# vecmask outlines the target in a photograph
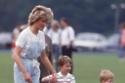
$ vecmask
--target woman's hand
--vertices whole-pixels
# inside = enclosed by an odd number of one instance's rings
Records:
[[[44,50],[41,54],[41,61],[45,66],[51,73],[55,74],[56,72],[51,63],[49,59],[48,60],[48,56],[47,56],[45,51]]]
[[[15,49],[14,53],[13,53],[12,57],[16,63],[19,69],[22,73],[25,80],[26,81],[29,83],[32,83],[32,79],[30,75],[27,71],[24,65],[21,60],[21,56],[20,58],[21,54],[21,53],[23,49],[23,48],[17,46]]]
[[[24,74],[24,80],[29,83],[32,83],[32,79],[29,73],[27,72],[25,73]]]

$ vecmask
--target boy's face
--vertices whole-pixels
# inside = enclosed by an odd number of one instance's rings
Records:
[[[113,79],[109,79],[103,82],[104,83],[113,83]]]
[[[62,71],[66,73],[69,73],[71,70],[71,64],[69,63],[65,63],[67,64],[64,64],[61,68]]]

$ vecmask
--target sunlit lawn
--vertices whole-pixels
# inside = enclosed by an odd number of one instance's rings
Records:
[[[115,76],[115,78],[114,83],[125,83],[125,62],[120,62],[116,55],[112,54],[111,56],[111,54],[107,54],[106,56],[100,53],[101,54],[90,54],[92,55],[86,54],[75,54],[74,57],[74,68],[75,74],[74,72],[77,81],[75,82],[80,83],[99,83],[98,74],[99,76],[100,69],[110,69],[114,72]],[[13,83],[13,62],[11,58],[11,53],[9,52],[0,52],[0,83]]]

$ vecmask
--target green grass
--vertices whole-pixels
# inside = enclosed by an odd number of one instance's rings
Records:
[[[0,83],[14,83],[13,80],[13,64],[12,66],[13,62],[11,58],[11,53],[6,53],[2,52],[1,54],[0,52]]]
[[[80,54],[85,56],[80,56],[75,54],[74,59],[74,68],[75,74],[74,72],[77,82],[78,83],[99,83],[99,81],[98,76],[101,69],[110,69],[114,72],[115,76],[115,78],[114,83],[125,83],[125,78],[124,80],[125,74],[125,62],[120,62],[116,55],[114,54],[113,54],[110,56],[106,55],[106,56],[102,54]],[[12,54],[9,53],[0,53],[0,83],[13,83],[13,62],[10,55]]]
[[[125,81],[124,76],[125,78],[125,61],[124,63],[119,61],[117,57],[115,55],[107,56],[101,56],[97,55],[95,56],[75,56],[74,58],[75,72],[76,80],[77,78],[77,83],[99,83],[99,79],[98,79],[99,77],[98,76],[101,69],[110,69],[114,72],[115,76],[115,78],[114,83],[124,83]]]

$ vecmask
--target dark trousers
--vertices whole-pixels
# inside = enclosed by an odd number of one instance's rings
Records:
[[[61,49],[62,55],[65,56],[69,56],[72,60],[72,51],[71,47],[66,46],[62,46]]]

